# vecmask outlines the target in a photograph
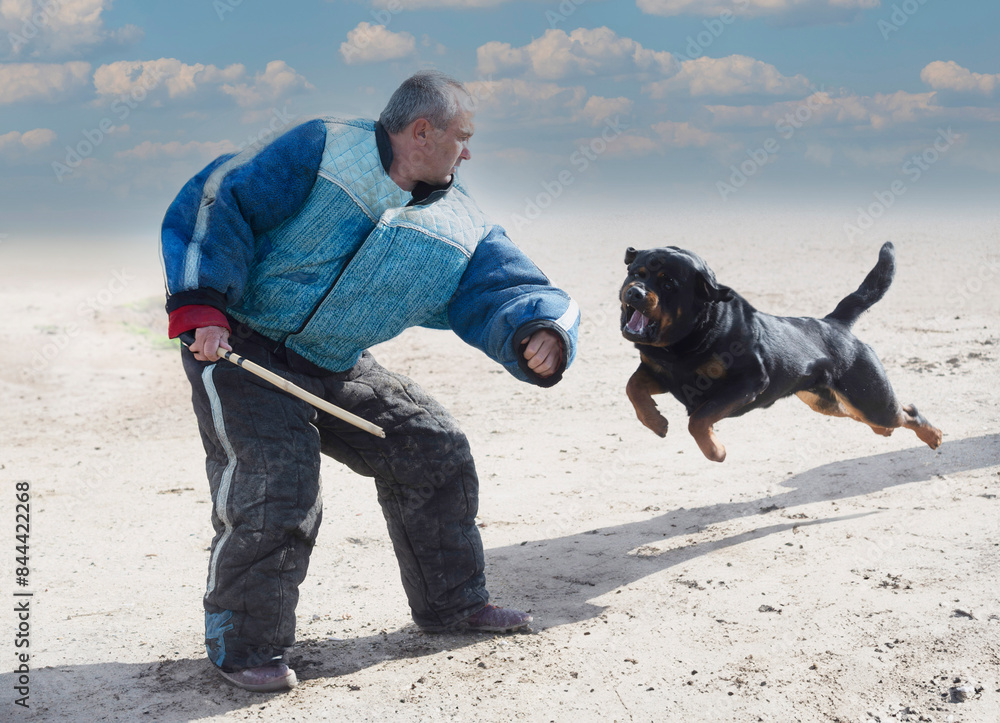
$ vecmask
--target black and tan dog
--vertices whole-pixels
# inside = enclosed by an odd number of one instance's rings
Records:
[[[878,262],[855,293],[849,294],[826,318],[778,317],[759,312],[735,291],[717,283],[714,273],[697,254],[674,247],[638,251],[629,247],[624,258],[629,272],[620,292],[622,334],[640,349],[641,364],[627,384],[627,393],[641,422],[661,437],[666,435],[668,422],[657,410],[652,395],[669,392],[685,405],[689,416],[688,429],[707,458],[721,463],[727,453],[712,429],[717,421],[772,404],[779,399],[794,394],[819,413],[854,418],[869,425],[878,435],[889,436],[896,427],[907,427],[934,450],[940,445],[943,435],[910,405],[901,406],[874,351],[850,332],[852,324],[885,294],[894,276],[894,247],[888,241],[881,249]]]

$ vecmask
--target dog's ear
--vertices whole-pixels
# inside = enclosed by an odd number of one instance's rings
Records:
[[[713,271],[706,266],[697,271],[697,279],[696,283],[699,294],[709,301],[730,301],[734,299],[734,292],[730,287],[718,284]]]
[[[634,261],[637,256],[638,252],[634,247],[628,247],[626,251],[625,255],[624,264],[629,265]]]

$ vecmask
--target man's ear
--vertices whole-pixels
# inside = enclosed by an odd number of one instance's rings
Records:
[[[414,140],[419,144],[425,143],[427,134],[433,127],[427,119],[419,118],[414,122],[413,133]]]
[[[638,252],[634,247],[628,247],[625,254],[625,259],[624,261],[626,265],[630,265],[634,261],[637,256]]]

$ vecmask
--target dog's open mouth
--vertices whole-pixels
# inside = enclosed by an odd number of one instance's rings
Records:
[[[637,342],[642,342],[651,340],[655,337],[658,324],[640,311],[628,305],[624,305],[623,308],[621,324],[622,328],[622,333],[625,338]]]

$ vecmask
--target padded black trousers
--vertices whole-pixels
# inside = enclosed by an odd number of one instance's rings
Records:
[[[215,363],[198,362],[186,348],[182,350],[184,367],[192,386],[193,403],[207,457],[206,465],[213,504],[214,530],[205,598],[207,650],[213,663],[228,670],[257,666],[282,657],[294,641],[296,603],[321,520],[320,453],[338,460],[358,474],[373,477],[414,621],[426,630],[444,629],[477,611],[487,602],[482,544],[475,522],[478,504],[478,480],[468,443],[453,417],[411,380],[382,368],[367,351],[352,370],[320,376],[293,371],[285,355],[247,341],[232,340],[236,351],[311,392],[384,428],[387,437],[383,440],[316,409],[223,359]]]

